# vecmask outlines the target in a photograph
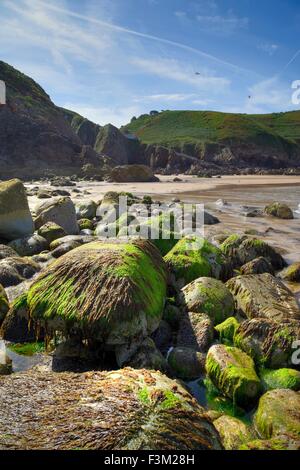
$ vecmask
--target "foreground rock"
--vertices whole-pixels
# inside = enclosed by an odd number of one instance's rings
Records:
[[[300,441],[300,394],[294,391],[285,389],[278,389],[267,392],[260,399],[258,409],[255,415],[254,420],[257,430],[262,437],[266,439],[274,438],[282,435],[286,436],[290,439],[294,439]]]
[[[26,193],[23,185],[21,181],[17,179],[12,180],[0,183],[0,237],[8,240],[12,240],[32,234],[34,230],[33,220],[29,208]]]
[[[32,320],[47,324],[48,331],[61,330],[67,335],[75,328],[83,338],[91,339],[112,350],[118,346],[130,345],[133,340],[140,342],[157,328],[162,317],[166,292],[166,274],[165,265],[158,251],[149,241],[140,240],[130,243],[115,241],[90,243],[75,249],[47,267],[31,286],[28,295],[28,304]]]
[[[204,411],[185,389],[177,381],[173,381],[158,372],[142,370],[138,371],[129,368],[109,373],[89,372],[81,374],[44,372],[33,370],[3,378],[0,383],[0,449],[17,449],[70,450],[74,449],[99,450],[189,450],[195,449],[204,450],[222,448],[217,431],[205,415]],[[16,408],[18,412],[18,419],[14,418]]]
[[[265,213],[268,215],[282,219],[293,219],[294,217],[293,212],[286,204],[282,203],[275,202],[265,207]]]
[[[214,421],[214,425],[220,435],[221,439],[223,445],[226,450],[238,450],[242,444],[243,445],[249,441],[253,440],[253,434],[247,425],[240,420],[234,417],[226,415],[224,415]]]
[[[36,214],[35,225],[36,229],[38,229],[48,222],[53,222],[62,227],[67,235],[77,235],[79,232],[79,228],[77,222],[77,218],[76,214],[75,207],[72,201],[69,197],[61,197],[56,199],[42,203],[41,205],[36,208]]]
[[[219,324],[234,314],[234,300],[232,294],[228,289],[221,281],[211,278],[205,277],[201,277],[186,286],[182,290],[184,304],[188,311],[207,314],[212,320],[215,325]]]
[[[221,250],[202,238],[194,236],[189,236],[180,240],[164,258],[170,269],[174,273],[176,280],[181,281],[183,285],[193,281],[198,278],[204,276],[218,279],[229,278],[226,276],[227,260],[221,251]]]
[[[278,279],[267,273],[259,275],[248,275],[235,277],[228,281],[226,285],[234,297],[236,305],[236,309],[239,316],[250,319],[259,317],[264,318],[268,318],[279,322],[293,320],[300,320],[300,309],[292,292]]]
[[[240,404],[248,404],[256,398],[259,393],[261,388],[260,381],[255,371],[253,359],[237,348],[220,345],[214,345],[209,350],[206,361],[206,369],[208,376],[216,387],[226,396]]]
[[[111,181],[116,182],[155,182],[159,179],[155,177],[150,167],[143,165],[125,165],[123,166],[118,166],[114,168],[111,172],[110,177]]]
[[[276,321],[263,318],[258,318],[242,322],[236,331],[234,338],[235,345],[240,348],[252,357],[257,363],[270,368],[293,367],[297,367],[295,360],[298,360],[297,349],[297,345],[300,340],[300,324],[297,320],[280,324]]]

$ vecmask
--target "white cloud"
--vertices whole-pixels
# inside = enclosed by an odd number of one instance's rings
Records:
[[[144,111],[144,109],[138,106],[132,106],[124,107],[120,105],[112,107],[97,107],[87,106],[73,102],[68,102],[63,105],[64,108],[72,110],[76,112],[94,122],[100,125],[111,123],[117,127],[121,127],[123,125],[128,124],[133,116],[137,116],[141,115]]]
[[[183,11],[178,11],[180,10],[176,11],[175,10],[174,15],[178,18],[185,18],[187,15],[187,13]]]
[[[195,71],[185,64],[182,64],[178,61],[174,59],[154,58],[155,59],[137,58],[131,59],[131,63],[145,72],[167,79],[181,82],[199,89],[208,91],[215,93],[222,91],[230,86],[230,80],[224,77],[211,76],[206,73],[199,75],[195,75]]]
[[[228,16],[214,15],[208,16],[210,15],[197,15],[196,18],[200,25],[201,29],[211,32],[230,34],[242,29],[246,29],[249,23],[249,19],[246,17],[239,17],[235,16],[232,12],[229,12]]]
[[[279,46],[279,45],[273,43],[273,44],[266,43],[262,43],[258,45],[258,49],[259,49],[265,52],[271,56],[278,50]]]

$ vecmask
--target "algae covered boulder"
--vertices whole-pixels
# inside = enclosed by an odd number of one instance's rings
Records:
[[[189,283],[198,278],[203,276],[217,278],[215,279],[226,278],[227,261],[221,250],[203,238],[194,236],[187,236],[179,241],[164,258],[170,269],[174,273],[176,280],[182,280],[184,284]]]
[[[206,369],[208,376],[216,387],[220,390],[222,394],[228,397],[238,404],[247,404],[255,399],[259,394],[261,387],[260,381],[256,373],[252,358],[237,348],[223,345],[213,345],[208,352],[206,362]]]
[[[25,189],[21,181],[17,179],[10,180],[0,183],[0,237],[8,240],[12,240],[33,234],[34,228],[32,217],[29,208]]]
[[[235,277],[229,280],[226,285],[234,297],[236,305],[237,312],[241,317],[249,319],[259,317],[272,319],[279,322],[293,320],[300,320],[300,309],[292,292],[278,279],[267,273],[259,275],[248,275]]]
[[[0,449],[83,450],[201,450],[218,450],[222,448],[218,433],[206,415],[204,410],[179,382],[170,379],[158,372],[126,368],[121,370],[111,372],[61,373],[46,372],[35,369],[3,378],[0,382]],[[18,419],[14,418],[16,408],[18,412]]]
[[[91,338],[111,347],[128,343],[135,337],[142,339],[150,334],[157,328],[162,317],[166,292],[166,272],[165,265],[158,251],[148,240],[138,240],[132,243],[124,243],[117,241],[96,242],[80,246],[60,258],[45,269],[32,285],[28,294],[28,304],[32,320],[46,324],[48,329],[53,331],[60,330],[67,332],[71,329],[79,330],[83,338]]]
[[[264,210],[266,214],[277,218],[284,219],[293,219],[294,217],[293,212],[290,207],[286,204],[277,202],[275,202],[271,204],[267,206],[266,206]]]
[[[200,277],[184,287],[182,290],[184,304],[189,312],[206,313],[212,320],[215,325],[219,324],[229,317],[233,315],[234,311],[234,300],[232,294],[222,282],[213,278],[205,277]]]
[[[300,342],[300,325],[298,320],[287,322],[281,324],[276,321],[263,318],[258,318],[242,322],[236,331],[234,338],[235,345],[240,348],[252,357],[256,363],[268,368],[296,367],[299,360],[297,354],[297,349]]]
[[[300,263],[298,262],[296,262],[289,266],[280,273],[280,276],[283,280],[291,282],[300,282]]]
[[[235,333],[239,326],[239,323],[235,317],[230,317],[223,322],[215,327],[215,330],[218,332],[219,336],[221,342],[227,342],[232,343],[235,335]]]
[[[38,229],[38,235],[39,235],[45,239],[48,243],[50,245],[54,240],[59,239],[66,236],[66,233],[62,227],[57,224],[53,222],[47,222]]]
[[[276,389],[289,389],[293,390],[298,391],[300,390],[300,372],[294,369],[284,368],[275,370],[267,369],[262,369],[259,374],[261,379],[262,385],[265,391]]]
[[[213,421],[214,425],[220,435],[221,439],[223,445],[226,450],[238,450],[240,446],[254,439],[254,434],[248,426],[244,422],[237,418],[228,415],[224,415]]]
[[[261,436],[266,439],[275,438],[281,435],[287,436],[291,439],[295,439],[300,440],[300,393],[292,390],[284,389],[275,389],[267,392],[260,398],[258,408],[254,417],[255,426]]]

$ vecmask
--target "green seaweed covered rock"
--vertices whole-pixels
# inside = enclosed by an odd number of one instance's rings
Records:
[[[239,419],[237,418],[226,415],[223,415],[214,421],[214,425],[220,435],[221,439],[223,445],[226,450],[238,450],[241,445],[245,444],[250,441],[254,438],[254,434],[249,427]]]
[[[300,338],[300,326],[299,321],[292,321],[281,324],[273,320],[262,318],[258,318],[242,322],[236,332],[234,339],[234,344],[252,357],[256,363],[264,367],[275,369],[293,366],[294,368],[298,358],[294,361],[294,356],[297,355],[297,346],[295,349],[295,344],[299,344]]]
[[[206,369],[208,376],[216,387],[220,390],[222,394],[232,399],[235,403],[242,404],[247,404],[255,399],[258,395],[261,388],[260,381],[255,371],[253,359],[237,348],[223,345],[213,345],[208,352],[206,362]]]
[[[229,317],[233,315],[234,311],[234,300],[232,294],[228,289],[221,281],[207,277],[201,277],[186,285],[182,290],[184,304],[188,311],[198,313],[206,313],[213,321],[215,325],[219,324]]]
[[[268,261],[275,270],[283,269],[286,265],[285,261],[279,253],[270,245],[262,240],[244,235],[233,234],[229,237],[221,244],[220,249],[232,262],[234,267],[240,267],[258,258],[263,257]]]
[[[215,327],[215,330],[218,332],[219,336],[221,342],[225,342],[232,343],[235,333],[239,326],[239,323],[235,317],[230,317],[223,322]]]
[[[187,236],[178,241],[176,245],[172,249],[164,258],[170,269],[174,273],[176,280],[181,280],[184,285],[189,283],[198,278],[203,276],[216,278],[217,279],[228,279],[226,274],[227,266],[227,260],[219,248],[218,248],[203,238],[195,236]]]
[[[120,241],[96,242],[80,246],[60,258],[45,269],[32,285],[28,293],[28,304],[32,320],[46,325],[49,331],[61,330],[67,333],[72,329],[79,330],[83,338],[91,338],[111,347],[129,342],[135,337],[142,339],[150,334],[157,328],[162,317],[166,292],[166,272],[165,265],[158,251],[149,241],[139,240],[132,243],[121,243]]]
[[[260,398],[258,408],[255,414],[254,419],[255,426],[261,437],[266,439],[275,438],[281,435],[285,435],[292,439],[300,440],[300,393],[286,389],[275,389],[267,392]]]
[[[234,297],[236,305],[236,309],[239,316],[250,319],[259,317],[272,319],[279,322],[294,320],[300,320],[300,310],[293,293],[278,279],[269,274],[265,273],[266,274],[238,276],[229,280],[226,285]]]
[[[57,224],[53,222],[47,222],[38,229],[38,235],[39,235],[45,239],[48,243],[50,245],[54,240],[59,239],[66,236],[66,232],[65,231],[62,227]]]
[[[264,210],[266,214],[277,218],[284,219],[293,219],[294,217],[293,212],[288,205],[287,205],[283,203],[275,202],[271,204],[267,206],[266,206]]]
[[[83,374],[46,372],[36,369],[2,378],[0,382],[0,449],[87,450],[198,450],[223,449],[218,433],[206,415],[204,410],[179,382],[168,378],[159,372],[127,368],[111,372],[99,372],[91,371]],[[15,419],[15,409],[18,409],[18,420]],[[23,393],[15,393],[19,389]]]
[[[34,226],[31,214],[29,208],[24,186],[21,181],[17,179],[6,181],[0,183],[0,237],[8,240],[12,240],[30,235],[34,230]]]
[[[300,263],[298,262],[296,262],[289,266],[280,273],[280,276],[283,280],[291,282],[300,282]]]
[[[298,391],[300,390],[300,372],[294,369],[284,368],[275,370],[267,369],[262,369],[259,374],[261,379],[262,385],[265,391],[276,389],[289,389],[293,390]]]
[[[271,451],[294,450],[300,450],[300,440],[295,439],[291,439],[288,437],[283,435],[275,438],[269,439],[256,439],[248,442],[241,445],[238,450]]]

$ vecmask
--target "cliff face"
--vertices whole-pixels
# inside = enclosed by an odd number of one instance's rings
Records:
[[[27,76],[19,72],[4,62],[0,62],[0,77],[6,83],[7,104],[0,107],[0,166],[2,174],[12,171],[22,173],[39,171],[49,168],[64,168],[78,166],[82,163],[79,158],[82,148],[82,143],[69,124],[60,109],[55,106],[42,88]]]

